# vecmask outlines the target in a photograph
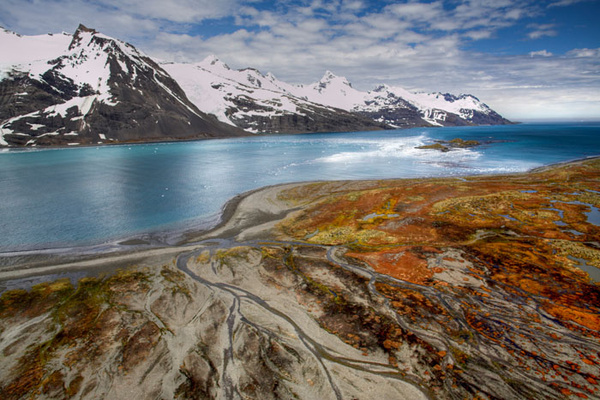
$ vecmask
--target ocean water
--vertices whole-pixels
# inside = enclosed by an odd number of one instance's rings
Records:
[[[57,149],[7,150],[0,153],[0,252],[6,252],[96,245],[150,233],[208,227],[217,223],[222,205],[237,194],[267,185],[301,181],[454,176],[518,172],[553,163],[600,155],[600,124],[583,124],[521,125],[485,127],[427,128],[390,131],[268,136],[188,142]],[[481,141],[481,146],[444,153],[434,150],[420,150],[415,147],[457,137]]]

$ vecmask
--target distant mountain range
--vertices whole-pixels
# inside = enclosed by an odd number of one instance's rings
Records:
[[[262,133],[289,133],[370,130],[431,126],[486,125],[511,123],[471,95],[412,93],[401,88],[382,85],[369,92],[358,91],[344,78],[327,72],[319,82],[309,85],[293,85],[280,81],[271,74],[264,75],[255,69],[233,70],[212,55],[198,64],[158,63],[129,44],[102,34],[80,25],[74,34],[24,36],[5,30],[0,30],[0,122],[0,146],[41,146],[182,140],[238,136]]]

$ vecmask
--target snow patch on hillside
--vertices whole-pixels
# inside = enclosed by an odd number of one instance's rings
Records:
[[[268,118],[284,114],[303,114],[298,107],[307,101],[294,95],[292,91],[298,88],[280,81],[271,74],[264,75],[255,69],[233,70],[214,56],[209,56],[200,63],[192,64],[165,63],[161,65],[181,86],[190,100],[202,111],[216,116],[221,121],[235,126],[235,119],[256,116]],[[255,108],[245,109],[240,104],[247,100]]]
[[[310,101],[345,110],[350,112],[358,105],[364,104],[366,93],[354,89],[348,80],[344,77],[338,77],[330,71],[327,71],[321,80],[310,85],[297,87],[293,90],[296,95],[307,98]]]

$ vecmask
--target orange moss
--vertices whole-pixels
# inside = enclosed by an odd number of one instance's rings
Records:
[[[427,268],[427,260],[420,254],[413,252],[414,247],[398,247],[391,250],[365,253],[351,252],[347,252],[346,255],[365,262],[371,266],[377,272],[399,279],[413,283],[424,285],[430,283],[433,276],[433,271]]]
[[[583,326],[593,331],[600,331],[600,315],[596,313],[592,313],[583,309],[573,305],[569,306],[554,304],[547,302],[543,302],[543,308],[544,310],[558,319],[571,321]]]

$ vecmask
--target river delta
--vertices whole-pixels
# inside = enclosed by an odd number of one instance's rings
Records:
[[[207,233],[199,233],[176,246],[101,256],[81,262],[86,268],[110,265],[118,270],[73,281],[62,279],[40,283],[31,288],[5,291],[0,300],[0,397],[8,399],[33,398],[69,398],[366,399],[379,398],[410,399],[537,399],[600,398],[600,358],[600,222],[600,158],[552,166],[522,174],[467,177],[365,181],[336,181],[274,186],[255,191],[238,200],[224,224]],[[76,268],[79,262],[62,265],[54,259],[48,268]]]

